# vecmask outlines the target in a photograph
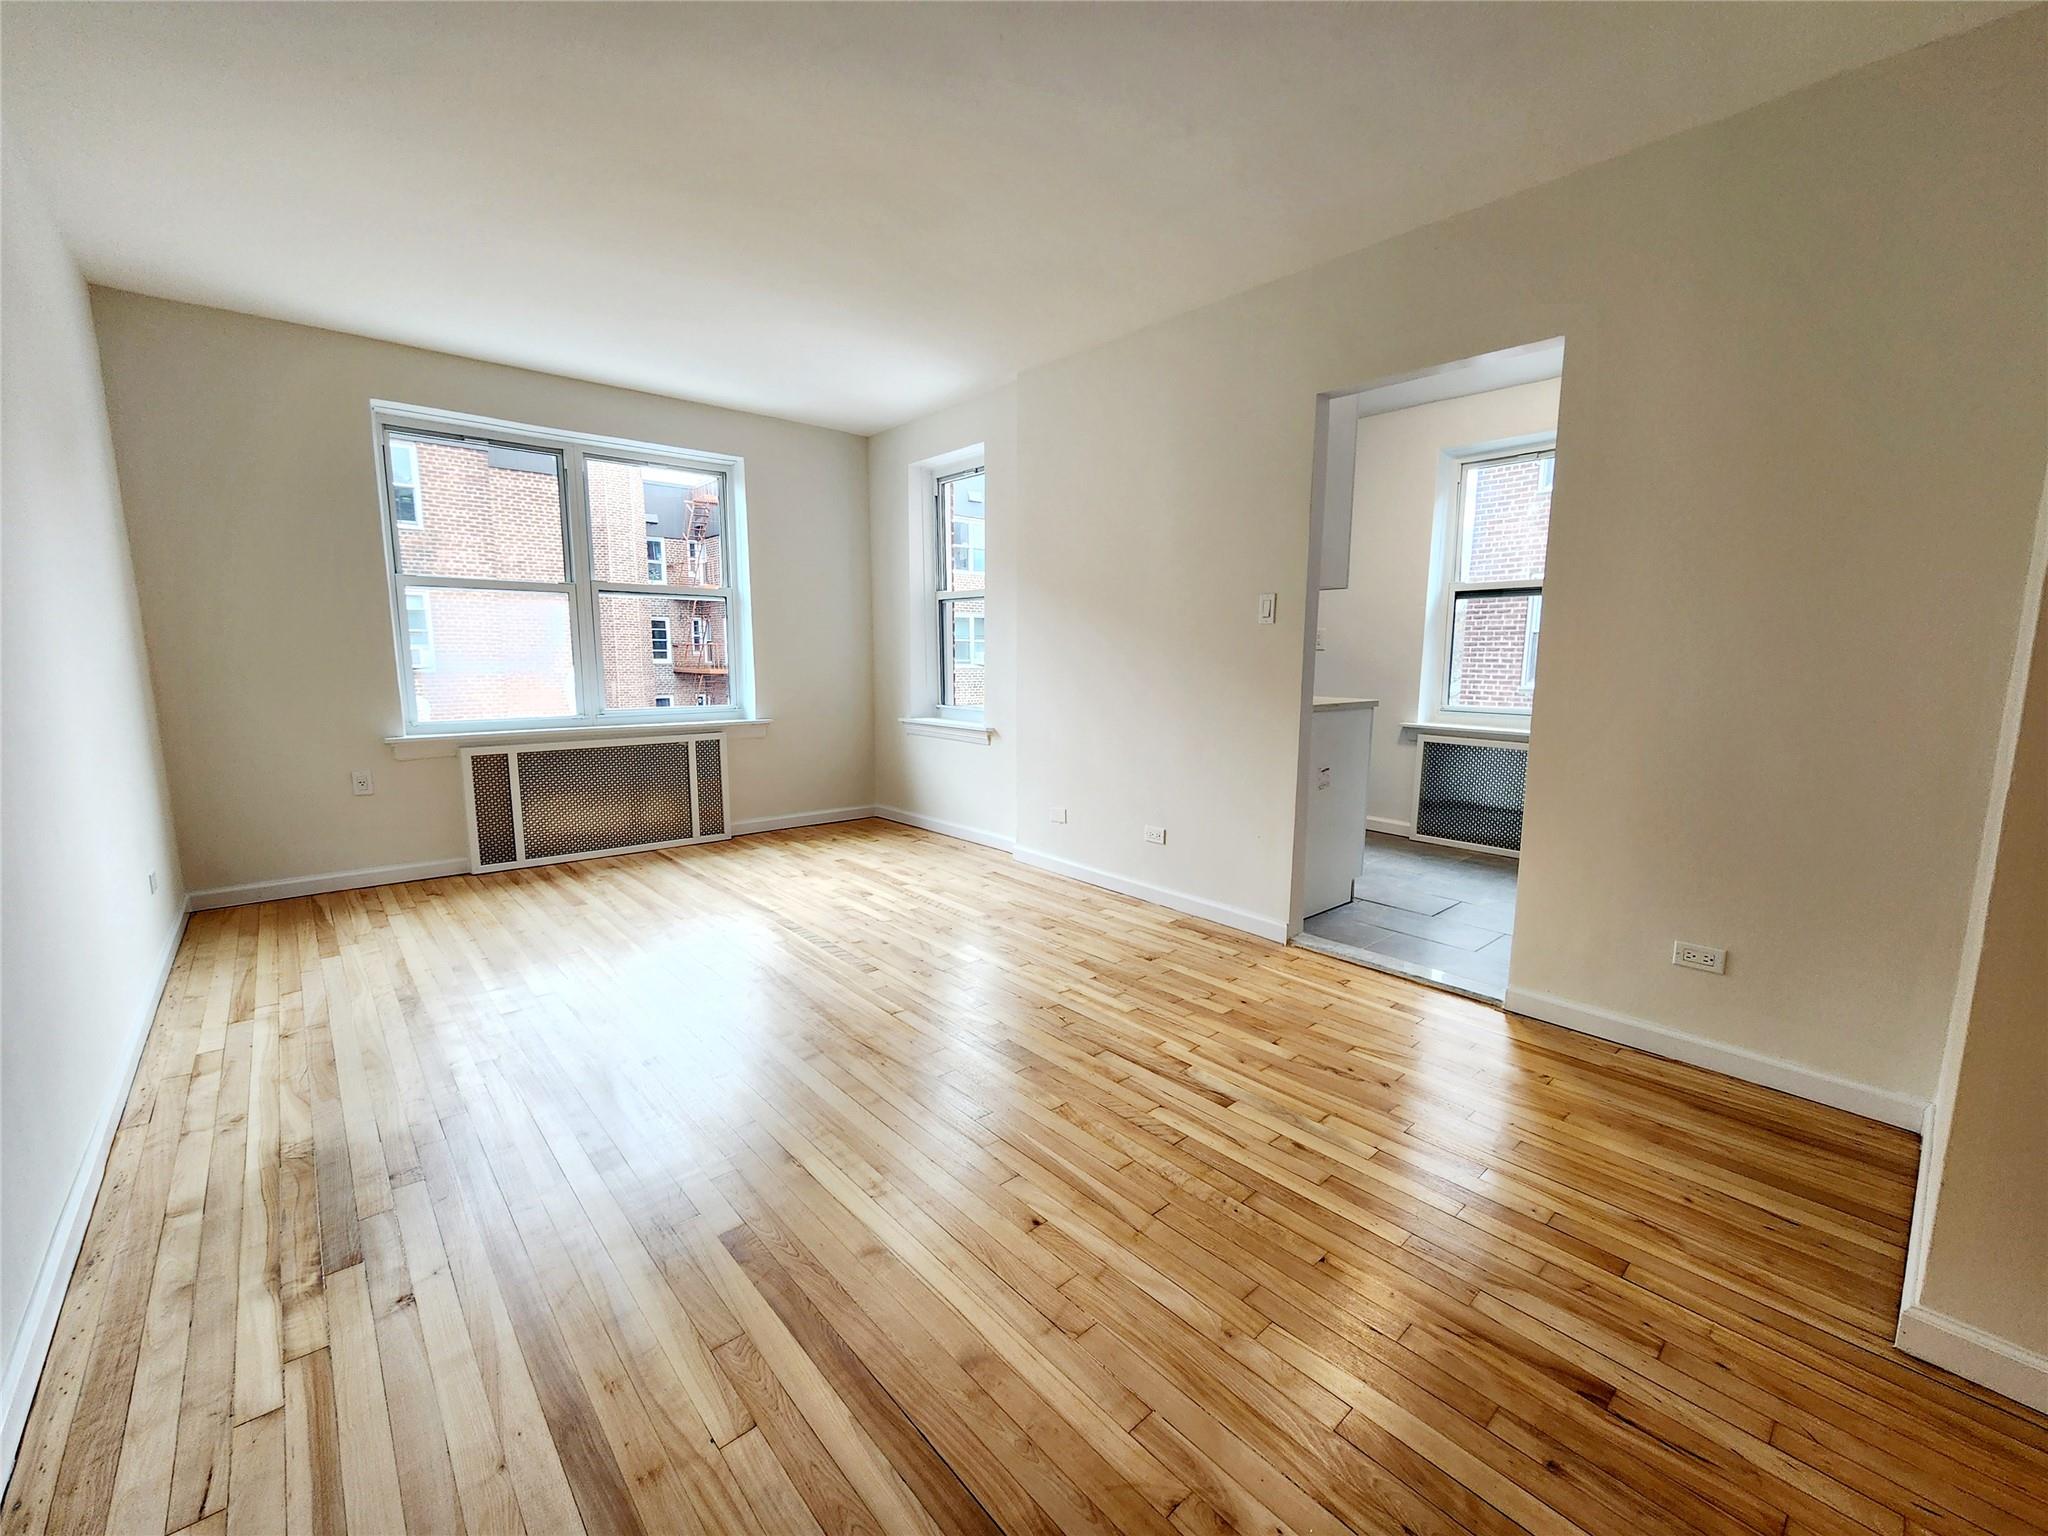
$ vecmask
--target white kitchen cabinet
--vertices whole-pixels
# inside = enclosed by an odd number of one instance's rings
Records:
[[[1374,713],[1378,701],[1371,699],[1320,696],[1314,699],[1310,738],[1309,804],[1304,883],[1304,915],[1311,915],[1350,901],[1363,858]]]

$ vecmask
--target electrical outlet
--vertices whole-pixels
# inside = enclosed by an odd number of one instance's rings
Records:
[[[1718,948],[1676,940],[1673,945],[1672,962],[1675,966],[1695,969],[1715,974],[1723,974],[1725,970],[1725,950]]]
[[[1054,824],[1065,825],[1068,820],[1068,814],[1066,806],[1052,808],[1050,812],[1050,821]]]
[[[351,793],[357,796],[368,796],[374,794],[374,783],[372,774],[368,771],[357,770],[351,774]]]
[[[1261,593],[1258,598],[1257,623],[1264,625],[1270,625],[1276,623],[1277,607],[1277,593]]]
[[[1319,625],[1316,630],[1315,649],[1319,653],[1327,651],[1327,629]]]
[[[148,873],[147,880],[149,894],[157,894],[159,883],[159,873],[153,870]]]
[[[1167,840],[1167,832],[1165,827],[1148,825],[1144,829],[1144,840],[1148,843],[1156,845],[1164,845]]]

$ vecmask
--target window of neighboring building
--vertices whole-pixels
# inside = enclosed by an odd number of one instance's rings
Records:
[[[1450,539],[1444,607],[1448,625],[1447,662],[1443,685],[1443,708],[1448,712],[1527,715],[1533,706],[1555,451],[1547,448],[1467,460],[1460,466]]]
[[[750,696],[743,620],[745,560],[739,518],[741,461],[401,407],[374,406],[406,730],[587,724],[686,705],[728,717],[743,715]],[[690,613],[693,654],[679,673],[673,624]],[[690,569],[667,558],[677,539],[704,557]],[[431,500],[436,518],[424,522],[421,507]]]
[[[391,493],[393,520],[400,525],[417,527],[421,519],[417,446],[403,439],[391,441],[389,449]]]
[[[938,713],[977,720],[983,712],[986,684],[986,471],[983,465],[938,475],[933,483],[937,576],[933,598],[938,655]]]
[[[405,608],[406,628],[411,667],[416,671],[432,670],[435,665],[432,626],[428,595],[424,592],[414,591],[406,595]]]

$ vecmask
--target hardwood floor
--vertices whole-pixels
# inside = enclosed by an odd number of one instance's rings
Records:
[[[1035,872],[979,848],[875,822],[652,855],[290,901],[195,916],[147,1048],[0,1519],[0,1533],[736,1531],[1545,1532],[2002,1532],[2048,1529],[2048,1422],[1891,1348],[1916,1144],[1899,1132]]]

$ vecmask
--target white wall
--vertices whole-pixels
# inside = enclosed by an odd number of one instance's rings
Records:
[[[1898,1339],[1901,1346],[2048,1412],[2048,1178],[2048,968],[2048,625],[2041,624],[2042,572],[2048,565],[2048,498],[2044,498],[2035,558],[2031,654],[2016,658],[2002,750],[2007,783],[1987,822],[1979,873],[1981,908],[1971,931],[1928,1139]]]
[[[194,891],[466,857],[456,758],[394,759],[382,740],[400,724],[368,410],[373,398],[745,457],[757,705],[773,722],[764,737],[733,742],[732,801],[736,823],[873,802],[866,445],[857,436],[105,289],[93,296],[186,873]],[[348,774],[373,769],[376,794],[352,797]]]
[[[1315,397],[1522,342],[1567,338],[1559,472],[1514,974],[1519,996],[1652,1023],[1845,1085],[1882,1112],[1909,1118],[1932,1089],[1954,976],[2048,425],[2048,120],[2048,13],[2036,8],[1025,374],[1017,386],[1024,539],[1018,546],[1018,803],[1070,807],[1066,827],[1020,818],[1019,849],[1276,926],[1288,913],[1306,617],[1302,610]],[[1675,937],[1727,946],[1725,977],[1671,968]],[[1282,593],[1280,624],[1252,622],[1259,592]],[[1146,822],[1170,828],[1165,847],[1141,841]]]
[[[1001,846],[1014,839],[1018,811],[1015,784],[1015,699],[1018,634],[1016,595],[1017,550],[1029,534],[1019,521],[1014,390],[1006,388],[871,439],[869,447],[870,540],[873,573],[875,796],[879,805],[939,829],[967,833]],[[994,731],[987,743],[911,734],[900,720],[931,713],[936,703],[929,674],[930,608],[926,554],[933,538],[929,478],[917,465],[977,443],[985,447],[988,567],[986,724]]]
[[[1357,423],[1348,587],[1321,593],[1318,624],[1326,647],[1315,659],[1315,693],[1377,698],[1368,813],[1378,830],[1408,830],[1412,814],[1416,746],[1401,722],[1421,718],[1424,641],[1432,587],[1432,550],[1444,453],[1556,430],[1560,381],[1551,379],[1365,417]]]
[[[7,663],[0,691],[0,914],[0,1343],[7,1369],[0,1391],[0,1465],[11,1457],[107,1147],[182,921],[183,895],[85,287],[21,166],[10,153],[4,160],[4,285],[0,285],[0,641]]]

